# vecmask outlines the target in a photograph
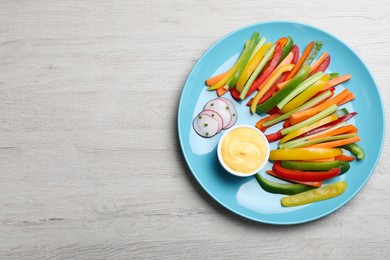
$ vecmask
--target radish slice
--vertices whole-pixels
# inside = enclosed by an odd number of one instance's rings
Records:
[[[218,132],[222,130],[223,124],[223,120],[220,114],[217,112],[213,110],[206,110],[202,111],[199,115],[206,115],[210,116],[216,120],[217,120],[219,126],[218,131]]]
[[[217,98],[210,101],[205,105],[204,110],[212,110],[217,112],[218,113],[219,113],[223,120],[223,124],[222,129],[227,129],[225,128],[229,125],[232,118],[232,117],[229,106],[226,102],[219,98]]]
[[[219,128],[218,121],[212,117],[208,115],[202,114],[200,113],[194,120],[193,125],[194,129],[200,136],[205,137],[211,137],[215,135],[219,132],[218,130]]]
[[[230,128],[231,127],[237,122],[238,118],[238,114],[236,109],[232,101],[226,98],[222,97],[218,98],[224,101],[228,104],[230,113],[232,118],[230,122],[225,128],[226,129]]]

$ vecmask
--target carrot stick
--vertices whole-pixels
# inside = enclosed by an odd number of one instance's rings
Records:
[[[337,105],[338,104],[345,98],[349,95],[352,94],[347,88],[340,93],[336,96],[320,105],[318,105],[314,107],[307,110],[295,113],[291,115],[290,120],[290,124],[294,125],[305,120],[318,113],[331,106],[335,104]]]
[[[308,148],[330,148],[339,147],[348,144],[354,143],[360,141],[360,137],[359,136],[355,136],[353,137],[340,140],[333,141],[322,143],[317,144],[305,147]]]
[[[286,80],[288,80],[292,78],[298,71],[304,63],[308,56],[310,52],[313,47],[314,43],[314,41],[311,41],[306,48],[303,53],[301,57],[297,63],[294,67],[293,69],[287,77]]]
[[[226,71],[222,73],[214,76],[206,80],[206,85],[209,86],[213,85],[219,82],[229,71]]]
[[[326,51],[319,57],[319,58],[311,67],[310,72],[314,71],[326,58],[328,54]]]
[[[319,187],[323,184],[322,183],[321,181],[315,182],[305,182],[289,180],[286,180],[286,181],[302,184],[310,186]],[[273,171],[269,170],[266,170],[266,172],[270,175],[281,179],[283,180],[285,180],[276,175]]]
[[[356,159],[352,156],[344,155],[338,155],[340,156],[336,156],[335,159],[336,160],[338,160],[350,162],[355,160]]]
[[[348,102],[354,99],[355,98],[353,94],[354,93],[352,93],[348,95],[343,99],[339,102],[336,104],[339,106]]]
[[[346,74],[346,75],[339,76],[332,79],[331,79],[323,89],[324,91],[324,89],[328,89],[332,87],[336,86],[346,81],[347,81],[351,78],[350,74]]]
[[[350,133],[357,133],[357,128],[353,125],[346,125],[348,126],[341,127],[331,131],[315,136],[311,138],[308,138],[308,140],[313,140],[325,137],[338,135],[340,134],[344,134],[349,132]]]
[[[221,87],[216,90],[217,94],[219,97],[224,95],[228,90],[229,89],[225,89],[223,85],[222,87]]]

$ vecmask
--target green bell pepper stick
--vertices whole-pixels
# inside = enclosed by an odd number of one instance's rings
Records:
[[[338,182],[326,185],[319,188],[308,191],[291,196],[283,197],[281,201],[282,205],[288,207],[293,206],[297,206],[306,204],[319,201],[328,199],[336,197],[342,194],[345,190],[347,186],[347,183],[343,181]]]
[[[315,162],[297,161],[283,160],[285,161],[281,161],[281,166],[284,168],[295,170],[318,171],[327,171],[332,169],[335,168],[343,166],[343,165],[348,162],[344,161],[338,160],[326,162]]]
[[[315,122],[333,113],[337,110],[337,105],[335,104],[315,115],[295,125],[293,125],[287,128],[282,129],[281,131],[282,135],[286,135],[291,132],[305,126]]]
[[[341,74],[337,73],[332,73],[328,74],[330,75],[330,80],[339,76]]]
[[[266,179],[259,174],[256,174],[255,177],[258,182],[262,188],[266,191],[271,193],[278,194],[292,195],[296,194],[310,190],[317,188],[315,187],[302,184],[285,184],[273,182]]]
[[[280,110],[281,109],[291,100],[303,91],[308,88],[319,80],[322,79],[320,78],[324,75],[322,72],[318,72],[311,76],[301,83],[284,97],[284,99],[277,104],[277,106]]]
[[[355,143],[351,143],[353,144],[348,144],[341,147],[349,151],[356,156],[357,159],[361,160],[365,158],[365,154],[363,149],[357,144]]]
[[[275,45],[273,45],[267,52],[263,57],[259,64],[258,64],[256,68],[249,78],[241,92],[240,96],[241,96],[245,97],[247,94],[251,86],[266,64],[271,57],[274,52],[275,49]]]
[[[343,161],[344,163],[339,167],[341,170],[338,176],[339,176],[345,173],[350,169],[350,165],[349,162],[345,161]]]
[[[301,83],[306,78],[310,71],[310,66],[308,65],[304,65],[290,81],[280,90],[274,95],[266,101],[256,107],[256,113],[260,115],[264,114],[270,110],[274,107],[282,100]]]
[[[284,59],[291,51],[294,43],[293,39],[289,36],[288,35],[287,41],[285,45],[282,50],[282,55],[279,61],[279,63],[284,60]]]
[[[314,59],[315,58],[322,47],[323,46],[323,42],[318,40],[319,41],[316,41],[311,51],[308,56],[308,57],[304,63],[305,64],[306,64],[310,65]]]
[[[328,90],[316,97],[308,101],[299,107],[295,109],[281,115],[275,118],[264,123],[263,126],[267,127],[273,125],[286,119],[290,117],[293,113],[305,110],[315,106],[331,94],[332,93]]]
[[[259,33],[257,32],[255,32],[253,36],[249,47],[247,52],[245,53],[241,63],[231,80],[229,80],[228,85],[229,83],[229,88],[233,88],[241,75],[251,56],[257,44],[259,37]]]

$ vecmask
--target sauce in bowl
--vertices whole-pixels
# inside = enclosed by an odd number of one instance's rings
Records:
[[[243,177],[253,175],[263,168],[269,157],[269,145],[263,133],[253,126],[247,125],[238,125],[226,131],[219,141],[218,150],[218,157],[223,167],[232,174]]]

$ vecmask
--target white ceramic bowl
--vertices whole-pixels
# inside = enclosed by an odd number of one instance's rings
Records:
[[[218,158],[221,164],[225,170],[234,175],[240,177],[247,177],[255,175],[257,173],[264,167],[268,160],[270,151],[269,143],[263,132],[251,125],[241,124],[242,125],[237,125],[232,127],[224,132],[219,141],[217,149]],[[245,173],[236,171],[230,168],[225,162],[223,158],[221,149],[224,138],[228,135],[234,130],[239,128],[247,128],[255,130],[258,134],[260,136],[258,137],[263,139],[266,146],[266,155],[264,160],[258,168],[257,168],[253,171],[249,173]]]

